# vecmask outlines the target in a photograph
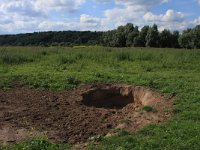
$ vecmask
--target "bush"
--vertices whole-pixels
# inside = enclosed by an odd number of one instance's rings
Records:
[[[152,112],[154,109],[150,106],[145,106],[141,109],[148,112]]]

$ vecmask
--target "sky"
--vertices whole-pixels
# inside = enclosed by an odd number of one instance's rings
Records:
[[[0,34],[11,34],[32,32],[47,31],[79,30],[80,31],[88,30],[95,31],[104,31],[114,29],[121,25],[125,25],[127,23],[133,23],[141,28],[145,25],[151,25],[155,23],[159,26],[159,30],[168,29],[173,30],[177,30],[181,31],[188,28],[191,28],[199,24],[200,24],[200,0],[0,0]]]

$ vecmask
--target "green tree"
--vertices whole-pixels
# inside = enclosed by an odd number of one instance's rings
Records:
[[[140,47],[145,47],[146,45],[146,38],[148,31],[150,27],[148,26],[144,26],[141,30],[137,39],[135,40],[137,41],[136,45]]]
[[[125,47],[126,45],[126,40],[125,27],[124,26],[120,26],[116,29],[118,30],[116,31],[114,39],[115,43],[114,45],[118,47]]]
[[[196,26],[191,32],[192,36],[192,42],[191,45],[192,43],[192,48],[196,48],[194,49],[200,48],[200,25]]]
[[[159,43],[160,47],[164,48],[168,48],[172,47],[172,41],[173,43],[172,39],[172,35],[170,31],[166,29],[165,29],[160,33],[159,38],[160,36],[160,42]]]
[[[175,31],[172,33],[171,42],[172,40],[171,44],[171,47],[176,48],[180,48],[180,46],[178,41],[179,37],[180,36],[179,31]]]
[[[193,47],[192,40],[192,32],[191,34],[192,29],[188,29],[184,31],[183,32],[181,36],[180,36],[178,40],[180,45],[182,48],[186,48],[191,49]]]
[[[127,29],[125,29],[126,41],[126,46],[128,47],[132,46],[134,37],[134,32],[133,34],[134,29],[134,25],[130,23],[128,23],[125,28]]]
[[[159,39],[159,34],[158,30],[157,25],[154,24],[152,27],[150,27],[147,33],[146,40],[146,47],[158,47]]]
[[[128,33],[127,39],[126,42],[126,46],[135,46],[135,40],[139,35],[139,31],[138,26],[135,26],[132,31]]]

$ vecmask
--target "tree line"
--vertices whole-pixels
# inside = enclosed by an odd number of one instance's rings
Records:
[[[103,32],[80,31],[50,31],[48,32],[38,32],[22,34],[10,35],[0,35],[0,45],[3,46],[48,46],[64,46],[83,45],[93,45],[100,44],[100,40]]]
[[[170,30],[165,29],[160,32],[156,24],[152,26],[144,26],[140,31],[138,26],[134,26],[131,22],[123,26],[120,26],[116,29],[103,32],[79,31],[59,31],[39,32],[11,35],[0,35],[0,46],[25,46],[29,45],[36,46],[63,46],[86,45],[100,45],[112,47],[149,47],[172,48],[186,48],[190,49],[195,48],[200,48],[200,25],[199,25],[192,29],[185,30],[180,34],[179,31],[175,31],[171,32]]]
[[[119,26],[117,29],[108,31],[103,33],[102,38],[102,43],[104,46],[119,47],[150,47],[171,48],[186,48],[191,49],[200,48],[200,25],[198,25],[194,28],[185,30],[180,34],[179,31],[175,31],[171,32],[170,30],[165,29],[159,33],[157,25],[155,24],[152,26],[144,26],[140,31],[138,27],[139,26],[134,26],[133,24],[129,23],[124,26]]]

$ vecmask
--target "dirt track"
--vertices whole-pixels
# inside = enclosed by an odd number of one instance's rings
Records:
[[[109,131],[109,130],[117,127],[132,132],[136,131],[149,123],[158,123],[170,117],[170,114],[165,111],[166,109],[170,109],[173,104],[171,98],[164,96],[141,87],[134,87],[125,85],[113,84],[115,85],[96,83],[94,84],[81,86],[73,90],[58,92],[45,90],[22,88],[18,88],[7,91],[0,90],[0,143],[4,143],[15,142],[32,135],[47,135],[50,141],[58,143],[62,142],[75,143],[81,143],[86,142],[91,137],[97,135],[106,135]],[[144,105],[152,106],[157,111],[151,112],[146,112],[141,110]]]

